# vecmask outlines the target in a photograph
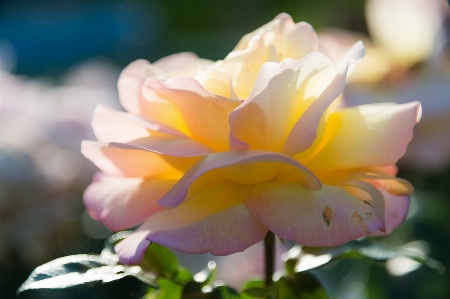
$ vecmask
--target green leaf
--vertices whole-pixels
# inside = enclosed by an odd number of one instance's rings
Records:
[[[295,273],[297,274],[282,277],[276,282],[275,282],[273,287],[275,288],[277,292],[276,299],[324,299],[328,297],[325,291],[318,280],[314,276],[310,274],[304,273]]]
[[[424,253],[416,250],[407,250],[402,246],[394,247],[369,238],[362,239],[350,242],[341,246],[333,247],[309,247],[297,245],[287,252],[283,254],[282,258],[286,263],[286,270],[288,274],[292,274],[292,268],[295,264],[294,272],[301,272],[320,267],[338,258],[366,258],[376,261],[383,262],[398,257],[402,257],[414,260],[436,270],[442,274],[446,268],[439,262],[429,257]]]
[[[145,299],[180,299],[182,294],[183,286],[169,279],[163,278],[161,278],[157,280],[158,286],[159,284],[159,289],[150,289],[146,296],[145,295]]]
[[[177,276],[179,269],[178,261],[177,260],[170,250],[156,243],[152,243],[148,248],[140,265],[145,269],[150,270],[155,273],[159,276],[170,278],[174,278]]]
[[[83,254],[60,258],[40,266],[33,271],[25,282],[18,288],[18,294],[25,291],[38,290],[84,290],[92,288],[100,284],[109,284],[128,277],[142,281],[150,285],[155,286],[154,276],[150,273],[142,271],[141,267],[137,266],[131,266],[119,265],[117,256],[112,255],[108,256],[90,255]]]
[[[239,299],[243,298],[237,291],[227,286],[223,285],[224,286],[219,286],[214,288],[209,294],[209,295],[208,299]]]
[[[175,276],[176,281],[177,281],[182,284],[186,284],[188,282],[193,280],[193,276],[191,272],[182,266],[180,266],[176,278]]]

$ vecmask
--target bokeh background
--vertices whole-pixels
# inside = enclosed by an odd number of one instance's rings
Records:
[[[449,18],[447,1],[438,0],[384,1],[387,6],[377,13],[369,9],[368,0],[139,0],[132,1],[111,0],[0,0],[0,298],[16,298],[16,290],[34,268],[55,258],[72,254],[101,252],[103,240],[112,233],[87,216],[82,205],[82,194],[97,169],[79,153],[81,139],[94,139],[90,124],[93,109],[99,102],[119,109],[116,86],[120,70],[135,59],[144,58],[153,61],[173,53],[191,51],[204,58],[215,60],[224,58],[244,34],[252,31],[271,20],[280,12],[288,12],[296,22],[305,21],[311,24],[332,47],[345,47],[361,37],[370,51],[367,58],[380,59],[379,69],[363,69],[364,79],[355,78],[346,90],[345,99],[350,105],[384,101],[402,102],[420,100],[424,109],[423,120],[415,130],[416,136],[405,157],[399,162],[400,176],[411,181],[417,188],[408,218],[402,227],[380,241],[392,244],[401,244],[416,241],[412,247],[443,263],[447,268],[446,274],[439,274],[436,270],[399,260],[379,263],[358,259],[339,261],[315,272],[333,298],[450,298],[450,254],[450,227],[448,223],[450,207],[450,95]],[[261,271],[262,246],[256,245],[242,254],[218,259],[220,277],[236,287],[252,274]],[[195,270],[200,270],[211,256],[194,257],[180,254],[183,263]],[[373,23],[387,25],[377,31]],[[414,54],[419,45],[424,46],[424,51]],[[394,7],[398,1],[411,6]],[[280,253],[289,245],[280,245]]]

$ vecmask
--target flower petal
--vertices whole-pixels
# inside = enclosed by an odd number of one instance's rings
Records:
[[[286,59],[280,64],[266,63],[262,66],[252,91],[248,99],[230,115],[231,136],[232,134],[230,148],[241,148],[240,144],[236,144],[235,139],[247,143],[249,149],[253,149],[277,151],[282,151],[288,154],[294,154],[311,146],[316,136],[316,131],[323,113],[342,91],[345,85],[347,67],[351,59],[356,58],[350,54],[347,59],[347,63],[335,64],[328,58],[320,53],[312,53],[300,61]],[[351,54],[360,55],[356,50],[352,50]],[[361,43],[358,50],[364,49]]]
[[[213,62],[209,60],[199,58],[196,54],[189,52],[183,52],[170,55],[162,58],[154,62],[151,66],[159,70],[151,76],[151,73],[147,73],[147,77],[154,76],[159,77],[163,77],[168,78],[177,76],[184,77],[193,77],[199,69],[209,67]]]
[[[99,141],[116,142],[120,142],[125,143],[133,140],[151,136],[155,136],[168,135],[183,138],[188,138],[187,136],[175,129],[163,123],[143,117],[141,117],[131,114],[118,111],[104,105],[98,105],[94,111],[92,125],[95,135]]]
[[[226,255],[243,250],[263,239],[267,232],[266,228],[253,217],[242,203],[251,191],[252,187],[235,184],[231,182],[225,183],[212,183],[207,185],[192,199],[175,208],[170,208],[154,215],[141,225],[136,232],[115,247],[122,263],[135,263],[140,261],[149,242],[145,242],[143,238],[147,237],[147,239],[176,250],[189,253],[204,253],[209,251],[216,255]]]
[[[309,169],[324,169],[355,168],[379,166],[388,166],[396,163],[399,158],[404,155],[407,145],[412,138],[412,129],[420,118],[421,110],[420,103],[414,102],[400,105],[390,103],[366,105],[343,109],[329,115],[323,130],[320,134],[312,148],[296,156],[298,160],[307,165]]]
[[[307,55],[312,52],[316,52],[318,49],[318,44],[319,42],[317,34],[311,25],[305,22],[301,22],[295,24],[289,16],[291,22],[285,22],[281,24],[281,43],[280,48],[283,58],[290,58],[294,59],[299,60]]]
[[[148,101],[145,101],[142,95],[142,87],[146,79],[146,77],[142,70],[142,66],[150,64],[147,60],[140,59],[133,62],[128,65],[121,73],[118,80],[118,90],[120,102],[123,107],[129,112],[136,114],[145,115],[145,111],[150,109]]]
[[[300,164],[296,163],[293,159],[282,154],[272,152],[256,151],[233,151],[231,152],[222,152],[208,155],[196,163],[158,203],[164,206],[169,206],[174,207],[182,203],[185,199],[190,185],[197,179],[204,174],[212,170],[231,166],[235,166],[248,163],[259,162],[276,162],[291,166],[296,169],[296,174],[291,175],[294,179],[314,190],[318,190],[322,187],[320,181],[307,169]]]
[[[162,82],[154,78],[149,78],[145,83],[143,90],[144,95],[148,102],[152,102],[152,113],[148,116],[165,123],[171,126],[218,151],[228,150],[229,127],[228,122],[228,115],[239,105],[239,101],[229,99],[207,92],[195,79],[178,77]]]
[[[178,178],[185,171],[196,161],[195,157],[206,154],[210,152],[203,146],[188,139],[181,139],[166,137],[153,137],[145,139],[133,141],[135,145],[112,142],[111,143],[87,141],[83,141],[81,150],[84,156],[89,159],[104,172],[111,175],[134,177],[169,177]]]
[[[150,244],[150,241],[146,240],[147,235],[148,231],[138,229],[137,230],[118,243],[115,247],[115,252],[118,254],[120,262],[123,264],[136,264],[142,261],[144,256],[145,252]]]
[[[385,218],[386,228],[385,232],[379,231],[372,234],[372,236],[379,236],[391,233],[395,229],[401,225],[405,220],[407,216],[411,200],[409,196],[397,196],[390,193],[385,190],[381,189],[381,191],[385,199]]]
[[[98,221],[105,224],[110,229],[114,231],[118,231],[134,227],[143,221],[149,216],[163,209],[164,208],[156,203],[175,183],[175,181],[169,180],[155,179],[147,180],[139,178],[126,178],[109,176],[102,173],[97,173],[92,184],[84,191],[83,201],[89,214]]]
[[[178,229],[161,231],[149,235],[147,239],[176,250],[188,253],[202,253],[211,252],[211,254],[221,256],[243,251],[247,248],[257,243],[263,239],[269,230],[265,227],[250,213],[245,205],[241,204],[215,214],[197,222]]]
[[[252,216],[243,203],[251,191],[252,186],[245,186],[233,183],[229,182],[211,183],[207,184],[195,197],[174,208],[167,209],[155,215],[145,222],[142,227],[149,231],[147,239],[176,250],[189,253],[205,253],[209,251],[215,255],[225,255],[240,251],[262,240],[267,233],[267,229]]]
[[[350,191],[344,187],[350,186],[355,187],[368,193],[370,197],[370,201],[365,201],[366,204],[370,204],[373,208],[378,218],[382,224],[380,228],[381,232],[386,230],[385,219],[385,199],[379,189],[378,189],[373,185],[367,182],[360,180],[353,180],[347,182],[342,185],[346,191]],[[358,196],[349,192],[351,194],[357,197]]]
[[[307,246],[337,246],[376,231],[383,226],[374,209],[363,201],[351,195],[342,188],[325,185],[318,191],[313,191],[298,183],[285,184],[277,183],[270,183],[257,186],[245,203],[253,215],[271,230],[282,238],[294,241]]]
[[[305,150],[311,146],[316,138],[317,130],[322,116],[324,112],[331,104],[342,92],[345,86],[345,84],[349,67],[353,68],[356,63],[361,60],[365,53],[365,49],[362,42],[356,42],[336,66],[336,71],[332,80],[326,85],[321,87],[317,97],[306,109],[293,126],[284,144],[283,152],[289,155],[293,155]],[[328,81],[325,76],[322,78],[318,78],[319,82],[322,84]]]

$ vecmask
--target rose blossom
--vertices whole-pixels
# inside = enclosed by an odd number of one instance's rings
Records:
[[[344,88],[348,71],[365,53],[361,42],[354,45],[338,64],[316,51],[278,62],[263,62],[254,82],[235,75],[247,61],[243,60],[228,72],[214,70],[221,62],[212,65],[212,72],[232,78],[217,90],[224,91],[234,89],[246,82],[241,90],[249,90],[249,96],[242,100],[209,91],[194,78],[174,77],[166,80],[153,77],[146,78],[145,61],[133,62],[122,72],[118,83],[121,102],[129,113],[119,112],[105,106],[99,106],[94,113],[93,128],[99,142],[85,141],[82,145],[82,153],[102,170],[85,192],[84,201],[90,215],[113,230],[127,229],[141,224],[136,231],[115,247],[123,263],[138,263],[151,241],[188,253],[211,253],[217,255],[226,255],[243,250],[263,239],[269,230],[284,238],[309,246],[335,246],[377,231],[389,232],[406,217],[412,185],[395,177],[394,163],[403,155],[412,136],[412,128],[421,116],[419,102],[398,105],[389,103],[348,108],[340,108],[334,104]],[[294,38],[282,30],[272,49],[283,49],[287,38],[296,43],[303,38]],[[261,37],[265,27],[242,39],[237,48]],[[396,198],[406,203],[391,217],[388,203]]]

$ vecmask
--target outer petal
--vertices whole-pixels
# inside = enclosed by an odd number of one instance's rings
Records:
[[[135,232],[128,236],[123,240],[115,246],[115,250],[119,257],[120,262],[123,264],[135,264],[139,263],[143,259],[145,252],[150,244],[150,241],[146,240],[147,234],[148,236],[148,231],[138,228]]]
[[[150,109],[148,101],[145,101],[142,95],[142,87],[146,79],[146,77],[142,70],[142,66],[150,64],[147,60],[140,59],[142,60],[137,60],[129,64],[121,73],[118,80],[118,90],[120,102],[123,107],[128,111],[135,114],[145,114],[145,110],[146,111]]]
[[[98,105],[94,111],[92,125],[95,135],[99,141],[116,142],[120,142],[125,143],[133,140],[151,136],[171,135],[171,136],[183,138],[189,138],[179,131],[158,121],[118,111],[103,105]]]
[[[258,162],[276,162],[291,166],[297,170],[292,174],[292,178],[304,184],[314,190],[318,190],[321,188],[321,184],[309,170],[297,163],[291,158],[281,154],[271,152],[255,151],[233,151],[231,152],[226,152],[211,154],[205,157],[194,165],[159,202],[161,205],[174,207],[182,203],[185,199],[190,185],[202,175],[214,169],[223,169],[230,166],[234,167],[243,164]],[[276,172],[272,174],[275,176]]]
[[[104,172],[111,175],[135,177],[178,177],[193,164],[196,159],[194,157],[206,154],[210,152],[205,148],[191,140],[187,139],[180,139],[165,137],[152,137],[142,140],[138,140],[134,142],[136,145],[117,143],[107,143],[88,141],[83,141],[81,150],[84,156],[89,159]]]
[[[148,234],[147,239],[180,251],[191,253],[204,253],[208,251],[217,255],[224,255],[243,250],[248,247],[263,239],[268,230],[254,218],[242,203],[251,191],[252,187],[239,185],[231,182],[224,183],[211,183],[207,185],[192,199],[175,208],[170,208],[159,213],[148,219],[137,231]],[[116,250],[120,256],[134,261],[141,256],[140,249],[143,244],[140,235],[137,241],[129,242]]]
[[[154,78],[149,78],[146,82],[143,90],[145,98],[152,103],[152,109],[150,117],[165,123],[177,129],[199,141],[219,151],[228,149],[228,140],[229,132],[228,117],[231,112],[239,105],[238,101],[228,99],[211,93],[207,91],[194,79],[178,77],[170,79],[165,82],[162,82]]]
[[[379,236],[391,233],[394,230],[398,227],[404,222],[406,218],[408,213],[411,200],[409,196],[397,196],[393,195],[385,190],[381,189],[380,191],[382,192],[385,199],[385,214],[386,232],[378,231],[372,234],[374,236]]]
[[[156,68],[157,72],[153,74],[146,72],[147,76],[148,77],[152,76],[169,78],[177,76],[186,77],[193,77],[198,70],[198,69],[205,68],[213,64],[213,62],[209,60],[199,58],[196,54],[189,52],[183,52],[181,53],[173,54],[160,59],[152,64],[153,67]]]
[[[383,226],[374,209],[363,201],[351,195],[342,188],[324,185],[320,191],[313,191],[300,184],[295,183],[291,184],[271,183],[257,186],[252,195],[244,202],[253,215],[271,230],[280,236],[307,246],[337,246],[376,231]]]
[[[175,181],[158,179],[147,180],[138,178],[125,178],[108,176],[102,173],[97,173],[94,180],[84,193],[83,200],[89,214],[100,222],[105,224],[110,230],[117,231],[127,229],[135,226],[142,222],[149,216],[163,209],[164,208],[156,203],[175,183]]]
[[[323,169],[356,168],[378,166],[386,166],[395,164],[400,157],[404,155],[407,145],[412,138],[412,129],[420,118],[421,112],[420,102],[397,105],[391,103],[367,105],[344,109],[330,115],[320,135],[311,149],[296,156],[298,160],[307,165],[309,169]]]

